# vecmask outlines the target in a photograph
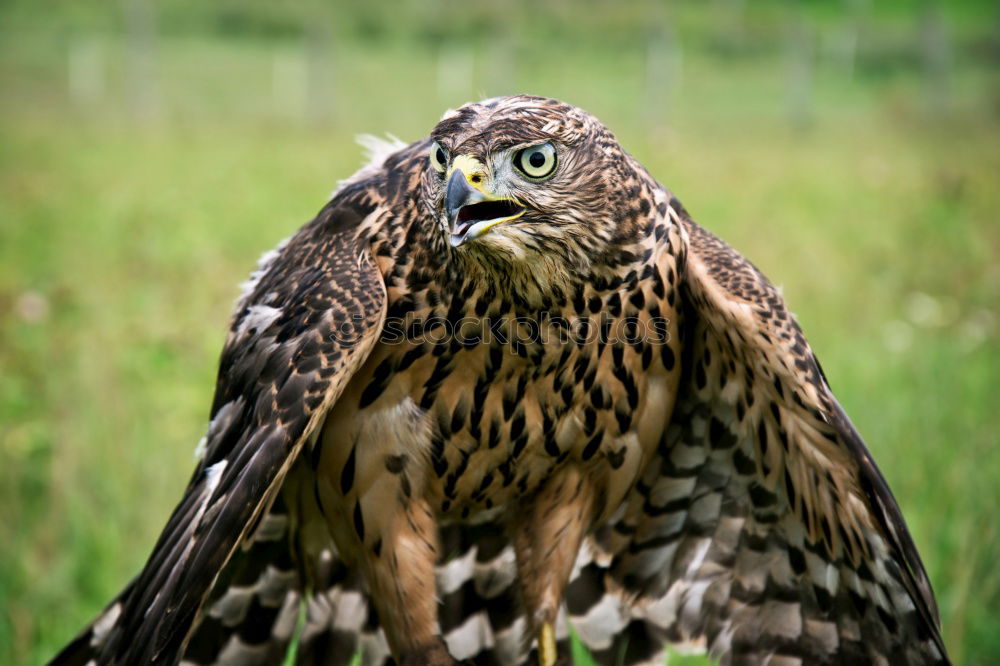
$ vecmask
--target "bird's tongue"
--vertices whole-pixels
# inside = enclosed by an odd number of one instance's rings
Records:
[[[462,244],[471,228],[476,222],[474,221],[466,222],[456,223],[450,235],[450,240],[452,247],[456,247]]]
[[[468,231],[476,222],[476,220],[472,220],[470,221],[456,221],[452,231],[452,236],[460,238],[465,236]]]
[[[480,222],[512,216],[520,212],[523,208],[511,200],[500,200],[498,201],[485,201],[464,206],[460,209],[453,225],[452,235],[454,239],[458,240],[464,237],[471,227]]]

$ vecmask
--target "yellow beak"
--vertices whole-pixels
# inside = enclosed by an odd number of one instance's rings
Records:
[[[481,162],[469,155],[459,155],[453,161],[451,166],[446,173],[447,185],[445,200],[445,210],[450,227],[452,247],[456,247],[481,236],[498,224],[518,218],[525,212],[525,208],[512,198],[497,196],[485,188],[486,170]]]

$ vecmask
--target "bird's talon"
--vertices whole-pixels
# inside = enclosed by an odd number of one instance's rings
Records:
[[[557,647],[553,628],[550,622],[545,622],[540,629],[538,643],[538,653],[540,666],[556,666],[557,658]]]

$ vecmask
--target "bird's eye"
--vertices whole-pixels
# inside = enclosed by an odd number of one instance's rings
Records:
[[[519,150],[514,156],[514,165],[525,175],[533,179],[540,179],[549,176],[555,169],[557,162],[555,149],[550,143],[546,143]]]
[[[447,155],[443,148],[436,142],[430,147],[430,163],[435,170],[440,173],[445,173],[447,166]]]

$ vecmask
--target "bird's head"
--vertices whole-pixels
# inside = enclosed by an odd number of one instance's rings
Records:
[[[554,100],[527,96],[494,98],[449,111],[432,131],[424,182],[425,201],[458,255],[508,277],[527,273],[541,286],[580,274],[613,243],[631,233],[637,206],[628,202],[629,191],[635,200],[640,184],[634,161],[619,147],[612,134],[594,117],[575,107]]]

